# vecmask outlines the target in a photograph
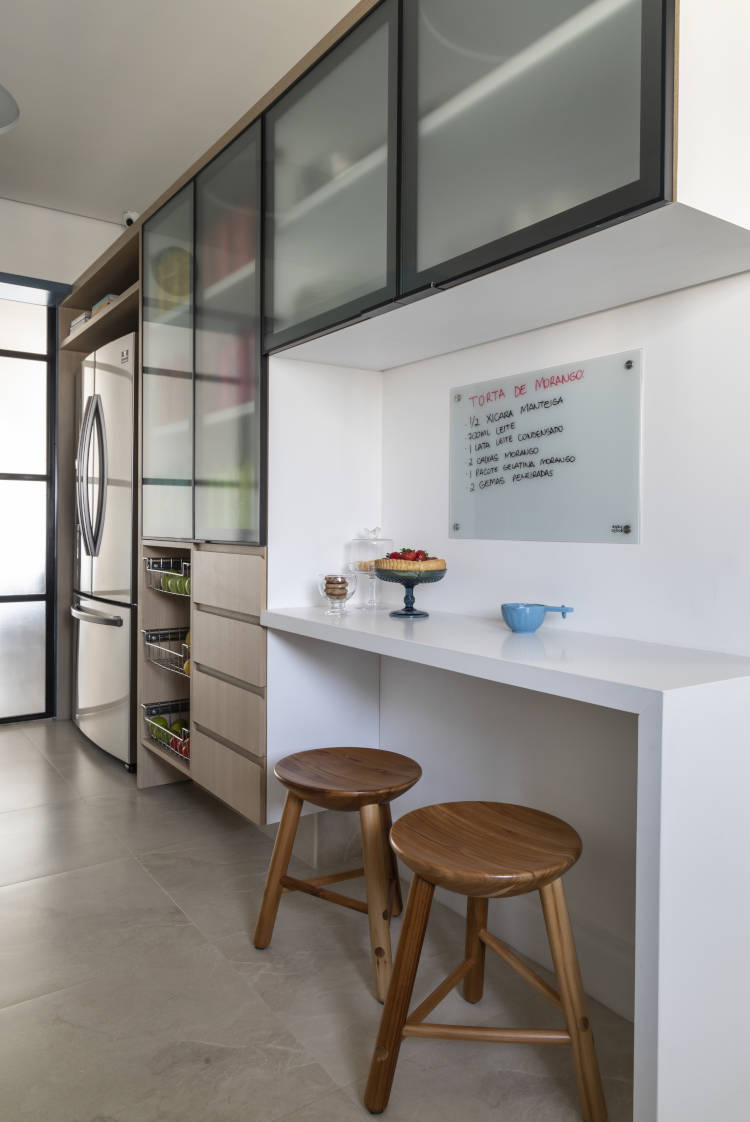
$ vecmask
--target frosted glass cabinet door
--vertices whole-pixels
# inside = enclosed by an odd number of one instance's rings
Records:
[[[145,538],[191,539],[193,535],[192,495],[193,457],[193,186],[191,182],[143,226],[143,381],[142,404],[143,460],[142,529]]]
[[[477,272],[638,208],[651,205],[665,198],[664,7],[663,0],[529,0],[513,4],[490,0],[404,0],[402,287],[406,291]]]
[[[396,6],[394,0],[385,0],[266,113],[266,228],[265,259],[266,343],[268,349],[348,319],[395,297],[396,104],[397,74]]]
[[[258,264],[261,160],[260,126],[258,122],[241,135],[196,177],[195,415],[195,536],[198,540],[261,543],[261,419],[263,415],[260,337],[260,289]]]

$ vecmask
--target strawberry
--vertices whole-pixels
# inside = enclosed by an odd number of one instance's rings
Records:
[[[417,555],[416,551],[410,549],[406,549],[402,551],[401,556],[403,560],[412,561],[417,560]]]
[[[387,555],[389,559],[400,559],[402,555],[398,552],[394,551],[395,552],[392,552]]]
[[[419,549],[415,553],[414,561],[415,560],[419,561],[427,559],[427,553],[423,550]]]

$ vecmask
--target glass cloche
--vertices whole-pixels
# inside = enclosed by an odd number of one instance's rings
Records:
[[[362,588],[366,590],[366,601],[360,607],[372,610],[377,609],[377,580],[374,565],[375,560],[385,556],[394,549],[393,540],[381,536],[381,527],[375,527],[371,529],[363,529],[345,545],[345,563],[349,571],[358,573],[362,583]]]

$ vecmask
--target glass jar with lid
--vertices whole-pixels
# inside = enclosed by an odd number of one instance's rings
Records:
[[[377,580],[374,565],[375,560],[385,556],[394,549],[393,540],[381,536],[381,527],[375,527],[371,529],[363,529],[345,545],[345,563],[349,571],[358,573],[362,583],[361,587],[366,590],[366,601],[357,606],[367,610],[376,610],[379,606],[377,602]]]

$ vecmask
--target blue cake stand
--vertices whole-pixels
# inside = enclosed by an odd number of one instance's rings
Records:
[[[435,583],[443,579],[447,569],[438,570],[412,571],[376,568],[375,571],[379,579],[389,583],[399,583],[405,588],[404,609],[389,612],[390,618],[422,619],[430,617],[428,612],[414,608],[415,599],[413,589],[420,583]]]

